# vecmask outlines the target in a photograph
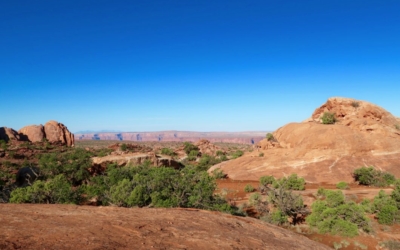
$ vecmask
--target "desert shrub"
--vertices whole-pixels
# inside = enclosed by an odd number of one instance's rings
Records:
[[[193,144],[189,142],[184,142],[184,150],[187,155],[188,155],[193,151],[197,151],[198,153],[199,149],[199,148]]]
[[[239,150],[235,151],[232,155],[232,158],[235,159],[242,156],[244,153],[243,151]]]
[[[229,160],[226,155],[221,155],[223,156],[219,156],[220,161],[225,161]]]
[[[207,170],[212,166],[217,164],[221,162],[220,159],[217,158],[213,156],[207,155],[209,154],[205,154],[203,155],[202,155],[198,163],[198,168],[199,166],[200,170]]]
[[[44,179],[51,178],[56,175],[63,174],[74,186],[79,185],[83,182],[87,181],[90,175],[88,170],[92,165],[91,159],[92,153],[81,148],[76,148],[74,150],[60,154],[55,153],[45,154],[40,157],[39,162],[39,167],[44,178]]]
[[[161,150],[161,154],[171,156],[175,156],[176,154],[172,149],[168,148],[162,148]]]
[[[391,174],[387,172],[383,172],[379,170],[377,170],[373,167],[372,166],[370,167],[362,167],[357,169],[353,172],[353,176],[355,180],[359,182],[360,185],[364,185],[382,187],[388,186],[395,183],[395,177]]]
[[[299,223],[298,221],[303,219],[309,213],[308,209],[304,205],[303,200],[301,196],[293,193],[290,189],[287,188],[287,185],[281,185],[276,188],[269,188],[268,195],[268,200],[275,208],[277,210],[281,211],[286,217],[291,218],[293,224]]]
[[[129,207],[137,206],[141,207],[145,206],[162,207],[188,207],[229,212],[233,211],[232,207],[225,200],[213,194],[216,188],[215,178],[209,175],[204,171],[199,171],[195,166],[187,166],[180,170],[169,168],[154,168],[147,165],[141,165],[141,166],[118,168],[112,166],[108,168],[104,175],[91,178],[89,184],[84,187],[85,191],[89,199],[96,197],[101,204],[113,204],[118,206]]]
[[[305,188],[305,182],[304,178],[301,178],[296,175],[298,174],[292,174],[288,177],[284,177],[275,181],[273,184],[274,188],[276,188],[280,186],[284,186],[285,189],[296,190],[304,190]]]
[[[187,159],[190,161],[195,161],[197,158],[199,154],[199,151],[195,150],[193,150],[189,152]]]
[[[395,124],[395,129],[400,130],[400,125],[399,124]]]
[[[273,224],[278,225],[282,225],[288,222],[288,216],[284,213],[278,209],[270,213],[269,216],[264,219],[265,220],[270,223]]]
[[[221,156],[225,155],[224,152],[220,151],[222,150],[217,150],[216,152],[216,156]]]
[[[259,152],[259,157],[264,157],[264,153],[262,151],[260,154]]]
[[[224,173],[223,170],[222,170],[218,168],[217,168],[213,170],[212,173],[213,177],[217,179],[222,179],[227,178],[227,174]]]
[[[337,182],[336,187],[339,189],[343,189],[341,190],[345,189],[349,189],[349,187],[347,183],[342,181],[338,183]]]
[[[317,200],[312,205],[312,213],[305,219],[310,226],[317,228],[320,233],[328,233],[351,237],[358,235],[358,228],[368,232],[371,230],[369,220],[365,213],[364,208],[352,201],[346,203],[342,191],[335,191],[325,190],[325,200]]]
[[[120,150],[123,151],[127,151],[127,145],[124,143],[120,145]]]
[[[381,211],[383,207],[388,205],[395,206],[396,206],[396,202],[393,200],[391,196],[387,194],[382,190],[381,189],[377,196],[375,196],[371,207],[373,213],[375,213]]]
[[[319,188],[317,191],[316,195],[320,197],[323,196],[325,196],[326,192],[327,191],[323,188]]]
[[[266,135],[266,139],[269,141],[274,141],[275,139],[272,133],[267,133]]]
[[[247,184],[244,188],[244,191],[247,192],[251,192],[255,191],[255,189],[251,184]]]
[[[360,203],[361,204],[359,204],[366,213],[372,213],[372,205],[371,201],[367,199],[363,199]]]
[[[321,120],[323,124],[333,124],[337,121],[334,113],[326,112],[322,115]]]
[[[11,192],[10,203],[49,203],[53,204],[58,203],[64,204],[65,203],[70,203],[79,204],[79,194],[73,191],[71,185],[67,179],[64,175],[60,174],[51,179],[44,181],[39,180],[35,182],[32,186],[28,186],[23,188],[17,188]]]
[[[395,203],[398,209],[400,209],[400,180],[397,180],[395,183],[395,187],[391,194],[391,197],[392,199]]]
[[[385,224],[390,225],[394,223],[399,216],[398,215],[398,210],[396,206],[388,204],[383,205],[380,210],[377,214],[378,222],[381,224]]]
[[[357,108],[359,107],[360,103],[356,101],[354,101],[351,103],[352,107]]]
[[[275,178],[272,176],[262,176],[262,178],[261,176],[259,180],[260,184],[260,185],[265,186],[267,186],[273,184],[275,182]]]

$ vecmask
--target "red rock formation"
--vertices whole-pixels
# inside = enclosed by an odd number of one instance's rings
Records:
[[[45,137],[44,129],[43,125],[29,125],[31,126],[26,126],[22,128],[17,132],[24,135],[28,138],[29,141],[34,142],[39,142],[44,141],[42,140],[46,138]]]
[[[0,127],[0,140],[3,140],[8,142],[9,140],[14,141],[18,141],[24,139],[18,134],[19,133],[11,128],[4,127]]]
[[[74,136],[67,128],[64,124],[56,122],[57,121],[50,121],[45,124],[44,129],[46,137],[47,140],[52,143],[62,143],[67,145],[68,146],[73,146],[74,144]]]
[[[255,180],[264,175],[272,175],[279,177],[295,173],[303,177],[309,182],[325,182],[334,184],[340,181],[351,182],[354,169],[364,166],[374,166],[380,169],[388,171],[400,178],[400,170],[398,166],[398,159],[400,155],[400,131],[397,127],[398,119],[382,108],[367,102],[343,98],[330,98],[325,104],[315,110],[311,118],[301,123],[290,123],[280,128],[273,134],[276,142],[272,143],[266,139],[258,143],[258,150],[231,161],[221,164],[210,169],[211,171],[219,166],[231,178],[236,179]],[[321,124],[320,119],[324,112],[333,112],[339,121],[332,125]],[[264,157],[259,157],[260,152],[264,153]]]

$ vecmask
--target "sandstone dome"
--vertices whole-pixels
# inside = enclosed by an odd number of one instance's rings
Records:
[[[264,175],[272,175],[279,177],[295,173],[303,177],[309,182],[325,182],[334,184],[340,181],[352,181],[351,173],[357,168],[364,166],[374,166],[380,169],[388,171],[400,178],[400,166],[398,166],[398,160],[400,156],[400,120],[384,109],[376,105],[363,101],[346,98],[333,97],[328,99],[326,103],[314,111],[310,118],[300,123],[290,123],[273,132],[274,140],[264,139],[257,144],[257,150],[240,158],[214,166],[211,170],[220,167],[231,179],[254,180]],[[321,118],[325,112],[333,113],[337,120],[335,124],[322,124]],[[264,153],[264,157],[259,157],[260,152]]]

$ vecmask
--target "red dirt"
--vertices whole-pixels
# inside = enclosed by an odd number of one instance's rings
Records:
[[[310,240],[305,237],[258,220],[246,217],[237,217],[222,213],[191,209],[170,209],[99,207],[63,205],[8,204],[0,205],[0,249],[286,249],[330,249],[322,244]]]

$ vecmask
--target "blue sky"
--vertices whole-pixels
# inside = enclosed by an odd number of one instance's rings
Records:
[[[30,124],[43,124],[49,120],[56,120],[63,123],[73,132],[85,130],[151,131],[166,130],[227,131],[274,130],[288,122],[304,120],[329,97],[340,96],[369,101],[383,107],[396,116],[400,116],[400,1],[341,0],[245,1],[113,1],[109,0],[77,1],[15,1],[0,1],[0,68],[1,108],[0,125],[17,129]]]

